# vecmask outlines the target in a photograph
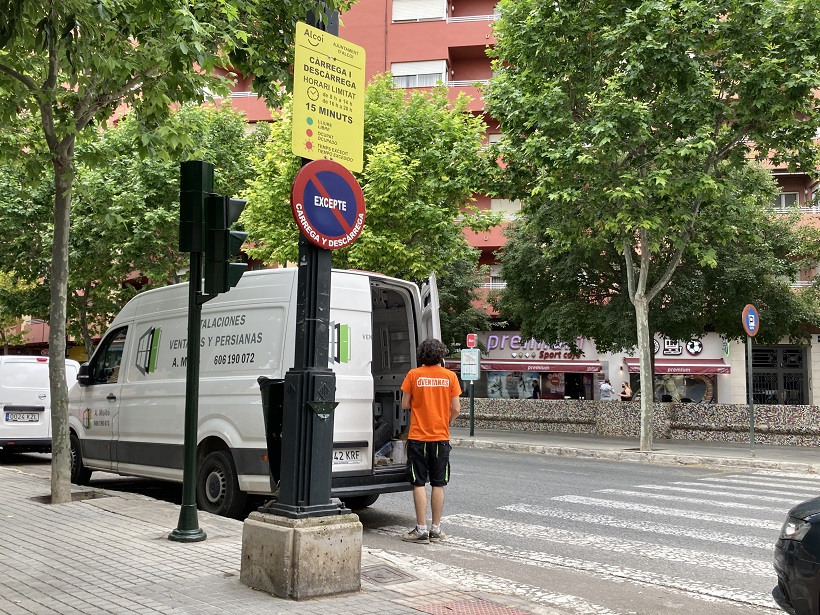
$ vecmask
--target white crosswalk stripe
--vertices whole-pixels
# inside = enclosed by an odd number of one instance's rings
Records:
[[[478,556],[508,563],[519,571],[521,566],[533,567],[562,578],[576,570],[597,579],[596,583],[627,583],[654,591],[662,591],[758,615],[780,613],[769,592],[776,583],[771,552],[789,508],[813,495],[812,482],[796,474],[751,471],[655,484],[639,484],[627,489],[599,489],[587,494],[567,494],[550,497],[546,504],[521,501],[497,507],[497,514],[484,515],[458,512],[444,516],[443,523],[448,539],[436,547],[463,553],[465,563]],[[570,596],[529,586],[523,589],[513,581],[494,578],[492,591],[498,592],[498,582],[534,597],[537,602],[557,608],[572,605],[572,613],[626,615],[631,611],[621,603],[622,612],[596,610],[606,608],[592,603],[598,594],[578,590],[578,596]],[[462,571],[456,578],[467,587],[476,588],[489,579],[478,582]],[[378,531],[396,536],[406,532],[406,527],[381,527]],[[544,579],[544,573],[524,573],[515,578]]]
[[[734,484],[742,484],[757,487],[784,487],[783,481],[770,480],[766,478],[745,477],[735,478],[723,478],[705,477],[700,480],[705,483]],[[798,479],[789,482],[790,492],[805,494],[805,498],[814,495],[820,496],[820,484]]]
[[[774,604],[769,595],[763,593],[749,592],[715,584],[704,583],[678,577],[597,562],[551,555],[543,552],[513,549],[506,546],[486,543],[450,534],[447,539],[447,546],[474,553],[480,552],[499,557],[512,562],[543,567],[569,568],[597,574],[602,577],[629,581],[641,585],[655,585],[686,593],[694,594],[705,599],[715,598],[764,607],[773,607]],[[404,527],[385,527],[378,530],[386,533],[398,535],[406,531]],[[447,516],[443,521],[451,521]]]
[[[725,555],[661,545],[640,541],[614,538],[586,531],[584,537],[587,546],[599,550],[627,554],[648,559],[666,559],[689,564],[698,567],[706,567],[733,572],[767,577],[771,577],[771,564]],[[578,533],[561,529],[507,521],[466,514],[449,515],[447,522],[487,532],[493,532],[570,545],[578,539]]]
[[[588,523],[597,526],[603,526],[637,530],[659,535],[680,536],[700,540],[752,547],[771,551],[772,545],[770,540],[759,539],[752,536],[695,529],[659,523],[648,520],[634,521],[624,521],[608,515],[594,515],[551,508],[546,508],[524,504],[502,506],[500,509],[547,517],[568,519],[581,523]]]
[[[780,530],[783,521],[769,521],[745,517],[741,517],[694,511],[686,511],[674,508],[661,507],[645,504],[619,501],[615,500],[582,496],[567,495],[552,498],[551,500],[583,505],[607,508],[613,510],[628,510],[644,512],[645,514],[663,517],[675,517],[719,523],[742,527],[750,527],[771,530]]]
[[[658,500],[672,501],[690,504],[703,504],[721,508],[726,508],[737,509],[740,505],[736,502],[731,502],[719,500],[713,500],[655,493],[640,492],[631,490],[603,489],[596,492],[617,495],[628,496]],[[777,507],[759,506],[743,502],[742,507],[748,510],[757,510],[763,512],[771,513],[774,515],[782,515],[783,507]]]
[[[670,491],[684,493],[691,493],[701,495],[707,495],[724,496],[731,495],[731,497],[739,499],[747,499],[770,502],[782,502],[786,503],[794,501],[794,498],[774,497],[758,494],[742,494],[734,493],[728,494],[724,491],[716,491],[705,489],[688,488],[684,487],[678,487],[667,485],[644,485],[636,485],[637,488]]]
[[[519,583],[497,576],[478,573],[458,567],[440,563],[429,559],[390,551],[382,551],[370,550],[381,558],[399,564],[402,568],[415,570],[417,575],[426,575],[440,583],[448,584],[460,590],[481,591],[514,595],[525,598],[534,603],[568,610],[578,615],[621,615],[603,606],[588,602],[575,596],[545,591],[539,588]],[[406,532],[406,528],[398,527],[389,527],[378,530],[383,532],[400,534]]]

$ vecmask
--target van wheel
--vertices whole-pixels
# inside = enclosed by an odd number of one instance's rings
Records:
[[[78,436],[72,432],[70,435],[70,464],[71,469],[70,476],[70,481],[75,484],[83,486],[88,484],[91,477],[92,471],[84,466],[82,459],[80,443]]]
[[[199,470],[197,484],[197,504],[201,510],[222,516],[235,518],[240,516],[244,510],[247,498],[247,494],[241,491],[239,487],[235,466],[231,455],[225,451],[217,451],[208,455],[203,462]]]
[[[346,507],[352,510],[355,510],[365,508],[375,503],[380,495],[376,494],[372,494],[372,495],[349,497],[344,499],[343,501]]]

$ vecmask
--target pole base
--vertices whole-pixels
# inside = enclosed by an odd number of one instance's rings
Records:
[[[246,586],[284,598],[299,600],[344,593],[361,591],[362,525],[355,513],[308,519],[292,519],[253,511],[244,522],[243,531],[240,582]]]
[[[178,528],[172,531],[168,536],[168,540],[179,542],[195,542],[204,541],[207,537],[206,533],[201,529],[199,528],[188,530],[181,530]]]
[[[329,504],[302,506],[295,506],[277,502],[270,502],[266,505],[257,509],[259,513],[275,515],[291,519],[306,519],[308,518],[351,514],[350,509],[346,508],[343,503],[337,499],[333,499]]]

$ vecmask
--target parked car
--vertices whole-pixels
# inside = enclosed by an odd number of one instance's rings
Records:
[[[782,528],[774,550],[774,567],[777,573],[778,584],[772,591],[773,598],[784,611],[793,615],[820,615],[820,496],[803,502],[792,508]]]
[[[20,355],[10,356],[0,356],[0,406],[3,412],[0,418],[0,448],[4,453],[15,452],[51,452],[51,427],[49,374],[48,359],[44,357]],[[67,387],[71,388],[78,378],[79,363],[69,359],[65,359]]]

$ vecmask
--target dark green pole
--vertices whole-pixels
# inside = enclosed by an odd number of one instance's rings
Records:
[[[471,380],[469,384],[469,400],[470,422],[470,429],[469,436],[472,437],[474,436],[474,381]]]
[[[195,542],[205,540],[207,536],[198,523],[196,501],[198,408],[201,323],[201,306],[207,299],[201,293],[202,275],[202,226],[205,197],[213,191],[213,164],[201,161],[186,161],[181,164],[180,187],[180,250],[190,252],[190,266],[188,304],[188,326],[183,467],[183,496],[177,528],[169,534],[168,539],[179,542]]]

